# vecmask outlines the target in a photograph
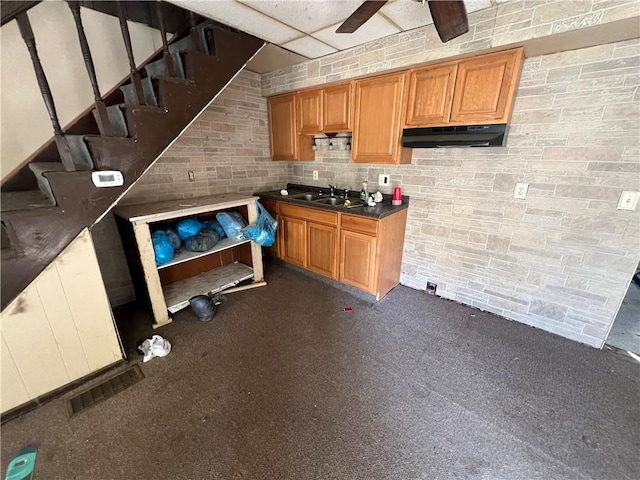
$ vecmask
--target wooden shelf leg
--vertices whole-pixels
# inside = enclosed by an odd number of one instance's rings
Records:
[[[149,225],[145,223],[133,224],[134,235],[139,249],[141,263],[143,270],[155,323],[153,325],[154,329],[172,322],[168,312],[156,264],[153,246],[150,233]]]

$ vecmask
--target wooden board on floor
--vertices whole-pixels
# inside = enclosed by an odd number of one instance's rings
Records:
[[[252,268],[240,263],[234,263],[204,273],[197,276],[192,277],[167,285],[164,289],[165,301],[170,312],[174,313],[189,305],[189,299],[194,296],[202,294],[215,293],[234,286],[241,281],[252,278],[254,274]]]

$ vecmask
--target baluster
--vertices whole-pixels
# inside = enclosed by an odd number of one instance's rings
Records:
[[[200,44],[200,38],[197,30],[196,19],[196,14],[193,12],[189,12],[190,24],[191,25],[190,32],[192,43],[192,49],[198,52],[203,52]]]
[[[82,22],[80,8],[80,3],[77,1],[69,1],[68,4],[74,18],[84,61],[90,80],[93,91],[97,111],[99,116],[103,134],[106,136],[112,136],[113,132],[106,105],[101,96],[94,65]]]
[[[174,68],[173,60],[169,51],[166,36],[166,32],[163,13],[163,9],[162,2],[158,1],[156,4],[156,9],[163,45],[163,58],[167,69],[168,75],[173,76],[175,75]]]
[[[133,54],[132,45],[124,8],[122,0],[116,2],[120,26],[127,53],[130,69],[130,79],[134,89],[136,100],[138,105],[145,105],[143,89],[139,73],[137,71]]]
[[[66,170],[73,171],[75,168],[69,144],[61,128],[50,88],[36,49],[35,38],[26,12],[21,12],[16,17],[17,22],[21,35],[27,46],[34,69],[39,88],[52,124],[56,143],[61,160]]]

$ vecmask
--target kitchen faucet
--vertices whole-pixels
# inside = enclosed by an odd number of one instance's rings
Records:
[[[330,190],[330,196],[333,197],[335,196],[335,192],[336,186],[334,185],[329,184]]]

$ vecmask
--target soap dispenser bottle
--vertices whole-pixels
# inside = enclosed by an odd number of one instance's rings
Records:
[[[366,204],[368,198],[367,185],[367,180],[364,180],[362,184],[362,188],[360,192],[360,201],[362,204]]]

